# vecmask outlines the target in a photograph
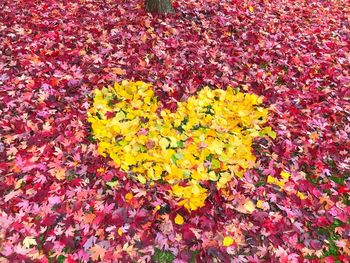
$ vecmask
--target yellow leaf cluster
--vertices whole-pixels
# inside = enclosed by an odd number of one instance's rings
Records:
[[[144,183],[160,180],[167,182],[172,186],[172,193],[174,197],[179,199],[179,203],[191,211],[203,206],[207,195],[207,190],[201,186],[201,182],[208,181],[216,182],[219,189],[224,187],[235,176],[241,177],[247,168],[251,168],[256,160],[251,151],[252,142],[255,137],[265,134],[274,135],[271,129],[261,127],[266,123],[268,110],[261,106],[262,98],[252,94],[241,93],[229,87],[225,90],[218,89],[214,90],[206,87],[199,91],[196,96],[190,97],[187,101],[178,103],[177,112],[171,112],[166,109],[158,111],[160,104],[153,92],[152,86],[141,81],[133,82],[124,81],[120,84],[117,83],[112,87],[95,90],[93,104],[88,113],[88,120],[91,124],[94,137],[99,141],[98,151],[101,155],[110,157],[121,169],[132,173],[139,182]]]
[[[187,210],[192,211],[204,206],[206,197],[207,197],[207,190],[200,185],[197,181],[193,180],[191,180],[188,185],[184,186],[181,186],[177,184],[172,187],[172,192],[174,196],[181,199],[181,201],[177,203],[179,204],[177,205],[184,206]]]

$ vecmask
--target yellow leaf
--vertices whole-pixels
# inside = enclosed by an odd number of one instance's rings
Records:
[[[299,191],[298,190],[297,195],[301,200],[305,200],[307,197],[301,192]]]
[[[273,177],[269,175],[267,179],[267,183],[273,184],[274,182],[275,184],[276,179]]]
[[[271,127],[266,127],[262,130],[261,130],[260,134],[263,135],[267,135],[271,137],[273,139],[277,138],[276,137],[276,134],[272,129]]]
[[[282,188],[284,186],[285,182],[281,181],[278,181],[276,180],[275,184],[280,187]]]
[[[107,182],[106,185],[111,186],[109,187],[113,188],[118,185],[118,181],[112,181],[114,182],[110,181],[112,182]]]
[[[37,245],[37,243],[34,237],[33,236],[29,236],[27,237],[23,240],[23,244],[25,248],[30,248],[31,245]]]
[[[255,211],[255,207],[254,203],[250,200],[248,201],[243,205],[245,206],[243,206],[247,213],[251,213],[250,214],[254,211]]]
[[[18,180],[15,185],[15,190],[19,189],[21,186],[23,182],[25,182],[23,178],[22,178]]]
[[[212,172],[209,172],[209,179],[212,181],[217,181],[218,178],[214,171],[210,171]]]
[[[261,200],[258,200],[256,206],[257,208],[262,209],[264,208],[263,204],[265,203]]]
[[[179,214],[177,214],[174,221],[175,221],[176,224],[181,225],[184,223],[184,218]]]
[[[250,113],[250,111],[248,110],[239,110],[238,112],[238,116],[243,117],[245,117],[249,115]]]
[[[137,161],[134,157],[134,156],[129,153],[130,154],[125,154],[124,162],[128,165],[132,165],[136,164]]]
[[[248,86],[246,85],[241,85],[241,86],[244,91],[248,91]]]
[[[287,180],[288,180],[291,175],[287,172],[283,171],[279,174],[283,177],[281,178],[283,178]]]
[[[226,248],[227,247],[231,246],[234,242],[234,241],[231,237],[227,236],[226,237],[225,236],[223,240],[223,244]]]
[[[232,175],[230,173],[226,172],[222,173],[221,174],[220,180],[217,183],[217,188],[220,189],[226,185],[228,181],[229,182],[232,178]]]
[[[133,198],[133,194],[129,192],[125,195],[125,200],[128,201],[129,201]]]
[[[169,142],[166,138],[162,137],[159,141],[159,145],[160,145],[162,149],[166,149],[169,145],[170,143]]]
[[[143,184],[147,183],[146,182],[146,178],[140,174],[137,176],[138,181]]]
[[[119,236],[122,236],[123,233],[121,228],[119,226],[118,231]]]
[[[254,7],[253,6],[249,6],[248,10],[249,8],[249,12],[253,13],[254,11]]]

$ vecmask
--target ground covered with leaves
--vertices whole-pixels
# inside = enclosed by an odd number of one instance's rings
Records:
[[[0,4],[0,256],[1,262],[129,262],[135,261],[182,262],[350,262],[349,252],[350,91],[350,5],[348,1],[234,1],[222,0],[173,2],[177,13],[166,16],[144,13],[142,1],[88,1],[15,1],[3,0]],[[140,81],[151,84],[153,93],[142,98],[158,102],[154,122],[165,123],[167,116],[176,115],[177,108],[195,101],[194,97],[219,89],[235,91],[235,95],[263,97],[261,102],[268,113],[265,128],[255,125],[256,133],[241,125],[239,130],[252,133],[251,151],[243,153],[254,161],[239,169],[237,162],[238,141],[233,140],[232,156],[218,138],[231,142],[225,131],[225,120],[217,121],[220,137],[206,128],[204,137],[197,133],[199,123],[193,117],[191,127],[182,118],[177,131],[170,117],[168,137],[161,139],[156,132],[152,141],[137,142],[134,155],[128,155],[117,139],[97,129],[102,135],[98,139],[92,126],[104,118],[118,121],[127,118],[115,132],[132,129],[138,140],[147,133],[151,126],[136,130],[127,124],[130,119],[121,108],[89,121],[88,112],[94,104],[94,90],[115,85],[123,80]],[[181,183],[170,185],[163,180],[164,174],[155,169],[153,174],[139,177],[135,159],[130,159],[137,153],[148,159],[144,152],[153,149],[169,154],[170,160],[168,171],[179,168],[187,180],[197,178],[193,188]],[[211,152],[201,158],[195,154],[189,156],[193,163],[202,160],[196,167],[183,160],[191,144],[194,152],[208,147]],[[99,150],[100,138],[105,138],[124,154],[118,156]],[[125,99],[123,103],[129,114],[143,105]],[[191,207],[191,194],[205,193],[205,197]],[[225,172],[225,161],[233,161],[234,173]],[[243,119],[250,114],[244,108],[236,113]],[[108,99],[110,109],[121,101]],[[187,128],[190,135],[180,136]],[[227,178],[218,187],[222,175]],[[177,172],[169,180],[177,180]]]

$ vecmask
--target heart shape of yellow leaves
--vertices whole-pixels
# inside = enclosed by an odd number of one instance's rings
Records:
[[[207,196],[207,189],[200,184],[206,181],[215,181],[218,189],[222,188],[235,176],[241,177],[245,171],[254,166],[255,158],[251,151],[252,142],[255,137],[273,133],[270,127],[262,128],[267,119],[268,110],[261,106],[262,98],[252,94],[244,94],[229,87],[225,90],[218,89],[214,90],[206,87],[199,91],[196,96],[190,97],[187,101],[178,103],[177,111],[173,113],[168,110],[164,109],[157,113],[160,104],[152,89],[152,85],[140,81],[136,82],[123,81],[121,85],[117,83],[112,87],[95,90],[93,104],[88,113],[88,120],[91,124],[94,137],[99,141],[98,150],[101,155],[110,157],[123,171],[130,172],[142,183],[161,180],[171,185],[171,194],[180,201],[177,203],[190,211],[203,207]]]

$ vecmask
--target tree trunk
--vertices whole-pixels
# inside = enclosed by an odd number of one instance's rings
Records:
[[[145,9],[147,12],[151,12],[164,14],[169,13],[173,13],[175,12],[172,6],[171,0],[145,0]]]

